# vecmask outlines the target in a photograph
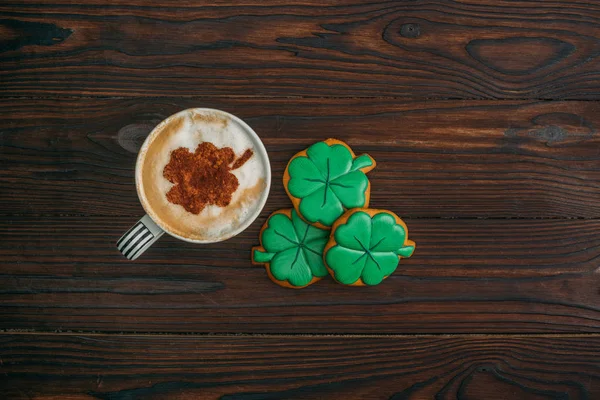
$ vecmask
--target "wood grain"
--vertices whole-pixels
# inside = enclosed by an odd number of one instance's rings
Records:
[[[425,1],[361,2],[353,0],[334,1],[212,1],[147,3],[136,0],[105,2],[93,1],[77,2],[55,0],[35,3],[21,2],[0,4],[0,94],[4,96],[76,95],[95,96],[339,96],[392,96],[418,98],[494,99],[600,99],[600,77],[599,68],[600,8],[596,3],[573,1]]]
[[[432,1],[292,0],[243,1],[44,0],[34,3],[19,0],[0,4],[0,378],[0,398],[61,400],[202,399],[240,400],[299,399],[492,399],[598,399],[600,394],[600,104],[600,74],[600,4],[579,1],[441,0]],[[257,243],[259,228],[270,212],[290,205],[280,182],[287,159],[313,142],[334,136],[377,159],[378,167],[371,174],[373,206],[390,209],[405,218],[417,252],[380,286],[349,289],[326,279],[304,290],[283,289],[269,281],[263,268],[250,265],[249,248]],[[164,237],[135,263],[125,260],[115,248],[116,239],[144,213],[136,197],[133,175],[136,153],[149,131],[165,117],[189,107],[216,107],[240,116],[259,133],[270,154],[274,179],[268,204],[256,223],[240,236],[223,243],[202,247]]]
[[[136,262],[127,261],[115,248],[116,239],[134,222],[133,218],[61,216],[53,218],[13,217],[0,220],[0,329],[70,330],[116,332],[327,333],[566,332],[600,332],[600,275],[597,268],[600,255],[600,220],[506,220],[408,219],[409,235],[417,244],[415,256],[402,262],[396,273],[379,286],[367,288],[347,288],[326,279],[306,289],[296,290],[281,288],[269,280],[264,269],[250,264],[250,247],[256,244],[261,221],[239,236],[226,242],[204,246],[184,243],[165,236]]]
[[[535,400],[550,399],[592,400],[600,397],[600,340],[599,336],[521,337],[444,336],[440,337],[334,337],[327,336],[297,337],[274,336],[207,337],[72,335],[1,335],[0,340],[0,391],[10,399],[99,399],[103,400],[152,399],[181,399],[264,400],[341,398],[370,400],[455,399]]]
[[[271,158],[273,181],[268,210],[290,206],[281,182],[284,166],[292,155],[315,142],[331,136],[347,141],[357,153],[369,152],[377,161],[379,166],[369,174],[372,184],[372,204],[380,208],[389,208],[404,217],[469,217],[541,217],[598,218],[600,214],[600,139],[597,132],[600,122],[600,102],[435,101],[405,102],[392,99],[212,99],[40,99],[0,100],[0,112],[3,122],[0,132],[0,154],[2,158],[0,177],[0,214],[49,214],[137,216],[142,213],[135,190],[133,174],[137,150],[150,130],[161,120],[182,109],[199,106],[225,109],[245,119],[263,139]]]

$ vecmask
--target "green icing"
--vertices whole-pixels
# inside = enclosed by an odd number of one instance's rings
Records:
[[[363,211],[353,213],[346,222],[335,229],[334,237],[337,244],[328,250],[325,257],[326,263],[333,272],[337,281],[344,284],[354,284],[360,277],[366,285],[377,285],[387,276],[395,271],[399,263],[399,257],[410,257],[414,250],[414,245],[404,246],[406,238],[406,231],[402,225],[397,224],[393,216],[385,212],[379,213],[372,217]]]
[[[294,157],[289,166],[288,171],[290,178],[288,189],[291,195],[300,199],[299,211],[306,220],[312,223],[319,222],[326,226],[330,226],[344,213],[345,209],[364,207],[366,202],[366,191],[369,183],[367,175],[359,169],[373,165],[373,160],[366,154],[353,159],[351,152],[344,146],[339,144],[329,145],[323,141],[314,144],[307,149],[307,156]]]
[[[294,210],[291,210],[291,220],[286,214],[276,214],[269,218],[267,228],[262,232],[261,242],[266,252],[255,250],[253,256],[255,262],[264,263],[269,262],[271,274],[278,280],[288,282],[293,286],[305,286],[315,277],[325,277],[328,273],[323,261],[322,254],[329,237],[329,232],[312,226],[303,221]]]
[[[273,258],[275,254],[276,253],[265,253],[261,251],[257,250],[254,250],[253,257],[254,257],[254,261],[258,263],[266,263],[270,262]]]

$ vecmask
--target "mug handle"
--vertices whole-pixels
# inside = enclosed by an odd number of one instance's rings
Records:
[[[118,249],[124,256],[130,260],[135,260],[147,249],[165,233],[148,215],[145,215],[117,241],[116,245]]]

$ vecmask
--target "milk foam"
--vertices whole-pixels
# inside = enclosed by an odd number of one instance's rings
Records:
[[[149,139],[149,144],[140,155],[141,170],[136,175],[140,197],[147,212],[158,223],[169,231],[187,239],[210,242],[224,240],[230,237],[255,214],[264,203],[267,192],[268,161],[264,159],[253,138],[239,122],[230,118],[227,114],[216,111],[196,110],[191,109],[177,114],[158,126]],[[231,203],[226,207],[209,205],[196,215],[187,211],[180,205],[170,203],[165,196],[173,185],[163,175],[164,168],[170,160],[171,152],[183,146],[193,153],[201,142],[210,142],[219,148],[232,147],[237,159],[249,148],[255,153],[243,166],[230,172],[238,178],[239,187],[233,194]]]

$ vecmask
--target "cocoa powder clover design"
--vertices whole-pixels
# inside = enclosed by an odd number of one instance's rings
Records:
[[[163,176],[174,185],[166,195],[168,202],[183,206],[186,211],[197,215],[208,205],[216,205],[220,207],[225,207],[230,204],[233,194],[239,186],[239,181],[232,171],[241,167],[252,157],[253,153],[252,149],[248,149],[235,161],[235,154],[232,148],[226,147],[220,149],[210,142],[203,142],[198,145],[194,153],[183,147],[178,148],[171,153],[170,160],[163,170]]]

